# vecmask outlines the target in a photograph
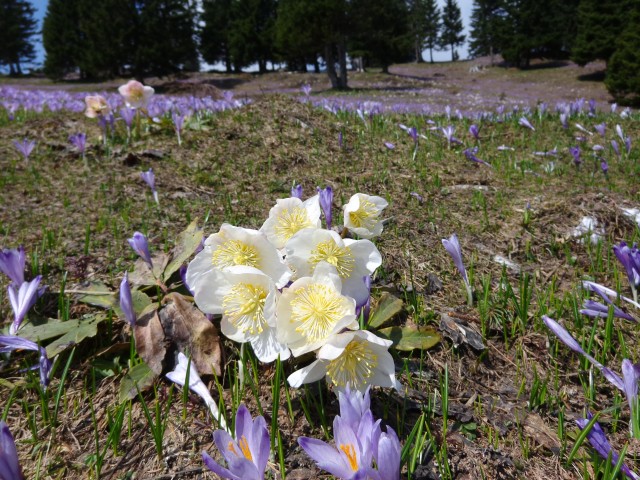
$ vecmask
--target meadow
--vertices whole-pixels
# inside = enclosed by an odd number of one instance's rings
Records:
[[[253,417],[262,415],[268,428],[270,453],[265,478],[330,478],[298,444],[300,436],[334,443],[334,417],[340,413],[336,384],[322,379],[294,387],[286,380],[316,358],[316,347],[284,359],[261,361],[250,344],[231,340],[218,313],[206,318],[192,306],[202,293],[188,289],[184,267],[199,253],[201,240],[219,232],[223,224],[260,230],[278,200],[300,195],[303,202],[330,187],[333,232],[344,240],[370,237],[349,227],[344,208],[357,192],[379,197],[389,203],[380,215],[383,231],[370,239],[383,260],[370,277],[370,307],[358,308],[357,331],[388,341],[397,388],[373,386],[370,391],[372,416],[398,433],[402,479],[633,478],[639,467],[640,409],[637,399],[638,309],[633,272],[640,271],[640,255],[632,245],[640,239],[638,113],[611,103],[597,82],[577,81],[578,68],[542,68],[524,73],[489,67],[470,75],[468,62],[448,67],[394,66],[391,76],[374,73],[355,74],[348,93],[329,92],[323,75],[212,76],[154,84],[156,92],[145,105],[127,111],[117,82],[101,85],[0,81],[0,247],[5,260],[21,244],[25,252],[25,284],[41,275],[41,291],[16,333],[44,348],[52,366],[42,379],[37,368],[39,354],[23,349],[4,354],[0,366],[1,414],[14,438],[25,479],[148,479],[217,478],[203,463],[201,452],[222,459],[211,435],[224,422],[231,427],[242,403]],[[213,403],[166,377],[176,364],[178,352],[207,358],[197,368]],[[15,315],[9,292],[13,278],[0,278],[0,307],[7,336]],[[112,113],[87,118],[85,96],[99,93],[106,97]],[[151,260],[146,261],[129,245],[136,231],[147,237]],[[132,291],[133,322],[121,302],[125,271]],[[442,243],[455,233],[460,243],[462,268]],[[140,174],[154,172],[153,190]],[[321,226],[327,226],[325,199]]]

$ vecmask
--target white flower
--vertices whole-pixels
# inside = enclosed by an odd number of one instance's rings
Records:
[[[289,358],[290,353],[287,347],[276,340],[276,323],[275,310],[279,294],[272,279],[261,271],[250,266],[233,266],[220,270],[214,270],[204,276],[205,281],[200,281],[194,291],[195,302],[203,312],[213,314],[222,314],[221,329],[224,335],[239,343],[250,342],[259,360],[266,363],[276,360],[279,354],[281,359]]]
[[[343,206],[344,214],[344,226],[353,233],[363,238],[371,238],[380,235],[383,229],[383,224],[380,218],[382,210],[388,206],[388,202],[379,196],[371,196],[366,194],[358,193],[353,195],[347,204]]]
[[[278,302],[276,314],[277,322],[278,340],[290,348],[294,356],[298,356],[316,349],[322,346],[330,336],[346,328],[357,329],[358,325],[355,314],[355,301],[351,298],[341,294],[341,281],[334,266],[322,261],[317,266],[312,277],[303,277],[297,280],[288,288],[284,289]]]
[[[368,386],[373,385],[384,387],[392,387],[398,389],[399,385],[395,377],[395,367],[393,359],[387,349],[392,345],[392,341],[383,339],[368,331],[360,330],[352,332],[347,332],[332,336],[318,352],[318,359],[308,366],[296,371],[288,377],[288,381],[291,386],[297,388],[304,384],[316,381],[326,376],[328,381],[340,389],[345,388],[348,384],[352,390],[365,391]]]
[[[261,227],[260,231],[264,233],[272,244],[279,249],[283,248],[286,242],[296,233],[300,230],[313,227],[318,228],[322,227],[320,219],[321,209],[319,202],[319,196],[316,195],[303,202],[301,199],[293,197],[284,199],[278,199],[276,206],[271,208],[268,218]]]
[[[224,418],[220,413],[217,404],[210,394],[208,389],[201,379],[193,363],[189,366],[190,361],[181,351],[178,355],[178,362],[173,371],[166,374],[168,379],[181,386],[185,385],[187,378],[187,369],[189,369],[189,389],[201,397],[209,409],[212,415],[218,422],[220,427],[226,430],[227,428]]]
[[[127,84],[123,85],[118,88],[119,92],[123,97],[128,108],[145,108],[147,107],[151,97],[154,93],[154,89],[149,86],[145,86],[141,83],[135,80],[130,80]]]
[[[364,277],[372,275],[377,268],[382,264],[382,258],[379,251],[370,240],[362,240],[342,239],[338,233],[324,229],[307,228],[298,232],[285,244],[286,256],[286,261],[295,273],[293,279],[312,275],[317,265],[324,260],[335,267],[342,282],[342,294],[352,297],[356,300],[356,305],[363,305],[369,297],[369,290],[364,281]]]
[[[107,115],[110,111],[110,107],[107,101],[103,96],[98,95],[92,96],[90,95],[85,97],[85,106],[86,104],[85,115],[89,118],[96,118],[103,115]]]
[[[257,268],[273,279],[277,288],[282,288],[287,284],[291,276],[291,272],[282,261],[280,255],[276,249],[267,239],[265,235],[258,231],[234,226],[227,224],[223,224],[218,233],[210,236],[205,242],[204,249],[190,262],[187,272],[187,282],[190,288],[195,289],[200,281],[201,276],[215,269],[220,270],[231,266],[242,265]]]

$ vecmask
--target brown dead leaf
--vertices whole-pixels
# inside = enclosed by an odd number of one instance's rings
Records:
[[[147,307],[138,318],[134,330],[135,341],[138,354],[155,374],[160,375],[163,369],[163,364],[166,353],[166,347],[165,334],[158,313],[157,304],[152,304]]]
[[[152,271],[147,263],[140,258],[136,259],[134,270],[130,272],[128,278],[131,283],[136,286],[154,285],[157,283],[157,279],[161,279],[169,260],[169,255],[161,252],[152,257],[153,271]]]
[[[178,293],[171,293],[163,298],[164,308],[158,313],[166,336],[176,344],[179,351],[190,355],[199,373],[221,375],[222,351],[220,340],[216,327],[191,303]]]
[[[524,429],[528,436],[535,440],[538,444],[554,453],[559,451],[560,447],[560,442],[556,433],[550,427],[546,425],[542,418],[537,413],[529,413],[524,420]]]

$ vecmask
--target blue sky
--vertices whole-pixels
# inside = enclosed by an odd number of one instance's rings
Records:
[[[462,12],[463,22],[465,26],[465,33],[468,39],[468,31],[473,0],[458,0],[458,4]],[[47,9],[48,0],[30,0],[36,9],[36,17],[39,22],[39,31],[41,28],[43,19]],[[37,57],[35,62],[36,66],[42,65],[44,58],[44,52],[43,50],[40,36],[36,36],[36,47]],[[439,61],[448,61],[450,58],[450,52],[446,51],[440,52],[434,50],[434,60]],[[464,60],[467,56],[467,49],[466,45],[459,49],[460,58]],[[441,8],[444,4],[446,0],[437,0]],[[428,59],[427,55],[424,56]]]

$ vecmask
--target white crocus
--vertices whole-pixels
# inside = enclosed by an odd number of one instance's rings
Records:
[[[276,305],[279,294],[272,279],[261,271],[255,268],[246,266],[233,266],[220,270],[215,270],[205,275],[194,290],[195,302],[203,312],[211,314],[222,314],[221,327],[222,333],[230,339],[240,343],[249,342],[259,360],[266,363],[276,360],[279,355],[282,360],[290,357],[288,347],[276,340]]]
[[[335,267],[342,282],[342,293],[355,299],[357,305],[364,305],[369,297],[369,290],[363,278],[373,274],[376,269],[382,264],[382,257],[375,245],[369,240],[362,240],[342,239],[338,233],[330,230],[310,228],[299,231],[286,243],[286,261],[295,273],[293,279],[312,275],[317,265],[324,260]]]
[[[140,108],[145,109],[147,107],[152,95],[154,94],[154,89],[149,86],[145,86],[141,83],[135,80],[131,80],[127,83],[119,87],[118,90],[124,99],[127,107],[132,108]]]
[[[303,277],[298,279],[288,288],[284,289],[278,302],[276,315],[277,319],[278,340],[290,348],[295,357],[317,349],[323,345],[330,336],[341,331],[346,328],[353,329],[358,328],[355,312],[355,303],[354,299],[341,294],[341,282],[335,267],[326,262],[321,262],[317,266],[312,277]]]
[[[187,369],[189,376],[188,382],[189,389],[201,397],[209,409],[213,417],[218,421],[220,428],[227,430],[226,423],[223,416],[221,415],[216,402],[212,397],[208,389],[200,377],[194,364],[189,365],[190,361],[181,351],[178,355],[178,362],[173,371],[166,373],[168,379],[181,386],[184,386],[187,380]]]
[[[318,359],[306,367],[296,371],[288,377],[288,381],[291,386],[297,388],[306,383],[310,383],[321,379],[326,376],[328,382],[340,389],[345,388],[348,384],[353,390],[365,391],[368,386],[373,385],[384,387],[392,387],[398,389],[399,385],[395,377],[395,367],[393,359],[388,350],[393,341],[383,339],[368,331],[359,330],[352,332],[347,332],[332,336],[318,352]]]
[[[321,228],[321,222],[320,218],[321,212],[321,208],[319,202],[319,196],[316,195],[303,202],[301,199],[294,197],[283,199],[278,199],[276,205],[271,208],[268,219],[265,221],[260,230],[266,235],[270,242],[274,244],[276,248],[280,249],[284,247],[286,242],[296,233],[305,228]]]
[[[372,238],[380,235],[383,229],[383,223],[380,217],[382,210],[388,206],[388,202],[379,196],[371,196],[366,194],[358,193],[353,195],[347,204],[343,206],[344,216],[344,226],[353,233],[363,238]]]
[[[196,289],[203,275],[214,270],[220,270],[228,267],[241,265],[257,268],[273,279],[277,288],[283,288],[289,281],[291,274],[274,245],[269,242],[265,235],[256,230],[233,226],[229,224],[223,224],[219,232],[208,237],[201,252],[188,265],[186,280],[191,289]]]

